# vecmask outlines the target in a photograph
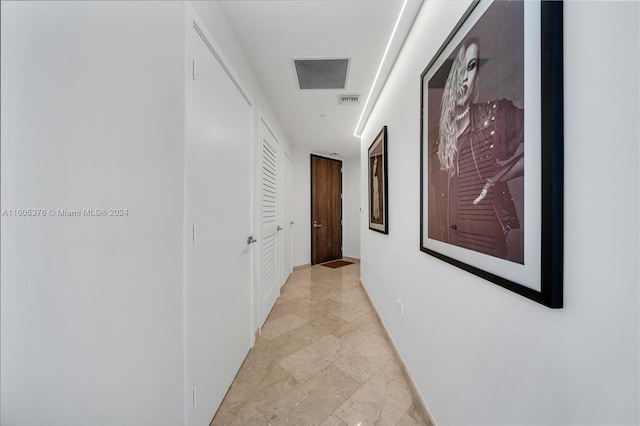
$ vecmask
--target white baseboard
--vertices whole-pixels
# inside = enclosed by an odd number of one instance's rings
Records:
[[[295,271],[301,269],[309,268],[312,265],[308,264],[301,264],[303,265],[294,266],[293,269]]]

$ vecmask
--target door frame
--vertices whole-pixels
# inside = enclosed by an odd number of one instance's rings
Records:
[[[281,144],[279,152],[280,156],[278,165],[279,179],[278,187],[279,195],[282,199],[278,201],[279,213],[284,213],[278,216],[279,220],[284,235],[288,232],[288,238],[282,238],[282,244],[279,245],[279,284],[282,288],[293,270],[293,160],[287,149]],[[285,256],[286,247],[289,247],[289,257]],[[285,164],[288,166],[289,175],[285,174]]]
[[[343,164],[342,160],[331,158],[321,155],[310,153],[310,167],[309,171],[310,177],[310,218],[309,222],[310,242],[310,264],[311,266],[315,265],[314,261],[313,236],[313,215],[314,211],[313,209],[314,205],[313,198],[313,157],[323,158],[322,159],[340,163],[341,168],[340,189],[341,198],[340,199],[340,256],[342,259],[343,253],[343,197],[342,199],[343,187],[342,176]]]

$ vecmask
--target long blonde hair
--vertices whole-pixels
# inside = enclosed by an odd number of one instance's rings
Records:
[[[460,89],[463,77],[467,66],[465,58],[466,51],[469,45],[474,44],[478,45],[478,39],[474,37],[466,40],[458,51],[456,57],[453,61],[449,75],[445,84],[444,91],[441,102],[441,113],[439,125],[439,137],[438,156],[441,166],[441,170],[449,170],[451,175],[455,174],[455,169],[454,165],[457,152],[457,136],[456,109],[460,95]]]

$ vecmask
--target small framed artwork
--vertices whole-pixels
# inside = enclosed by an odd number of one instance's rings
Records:
[[[551,308],[562,308],[563,301],[563,3],[553,1],[504,1],[476,0],[468,9],[421,75],[421,211],[420,248],[425,253]]]
[[[369,229],[386,234],[388,234],[388,190],[387,167],[387,127],[385,125],[368,149],[369,214]]]

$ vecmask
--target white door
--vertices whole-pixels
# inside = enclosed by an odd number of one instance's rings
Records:
[[[278,165],[277,157],[278,143],[274,136],[262,120],[260,126],[260,139],[261,165],[260,169],[261,181],[261,193],[260,202],[261,210],[260,217],[261,221],[260,262],[260,326],[262,326],[279,295],[278,260]]]
[[[209,424],[248,352],[251,338],[250,312],[251,248],[247,241],[252,229],[251,204],[252,190],[251,149],[253,137],[253,114],[251,106],[214,55],[203,37],[194,29],[191,34],[190,47],[195,70],[189,81],[188,93],[187,192],[187,296],[186,317],[189,424]]]
[[[281,160],[281,190],[279,216],[279,225],[281,229],[279,234],[280,256],[279,268],[280,270],[280,286],[284,285],[292,271],[292,235],[293,231],[292,196],[292,160],[285,150],[282,150]]]

